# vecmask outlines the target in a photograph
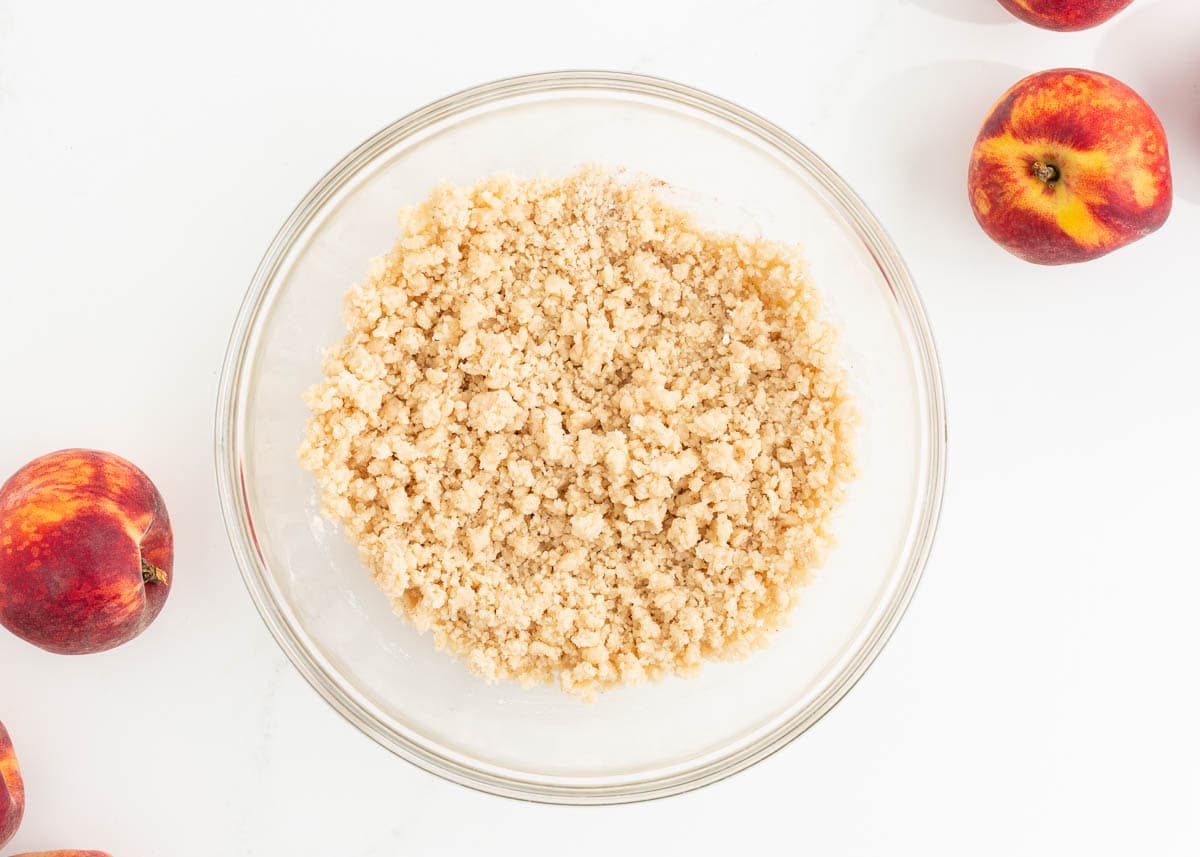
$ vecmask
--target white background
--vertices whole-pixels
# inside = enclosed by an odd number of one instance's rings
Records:
[[[68,445],[112,449],[140,463],[167,496],[176,527],[178,580],[163,618],[139,640],[109,655],[60,659],[0,634],[0,717],[14,734],[29,793],[25,824],[9,850],[93,846],[123,857],[320,855],[614,853],[881,855],[1197,854],[1200,849],[1200,553],[1200,273],[1200,5],[1193,0],[1139,0],[1114,22],[1084,34],[1050,34],[1013,21],[991,0],[504,2],[26,2],[0,2],[0,477],[36,455]],[[910,612],[875,667],[830,716],[777,756],[712,788],[663,802],[607,809],[539,807],[476,794],[409,767],[344,723],[287,665],[248,602],[221,527],[212,466],[211,415],[225,340],[256,261],[292,206],[330,164],[380,126],[449,91],[505,75],[565,67],[602,67],[658,74],[708,89],[762,113],[809,143],[853,184],[891,230],[919,282],[941,350],[950,409],[951,467],[939,542]],[[1036,269],[996,249],[975,225],[966,200],[964,170],[976,129],[994,98],[1025,73],[1066,64],[1101,69],[1138,88],[1164,119],[1175,159],[1176,209],[1163,231],[1106,259],[1071,268]]]

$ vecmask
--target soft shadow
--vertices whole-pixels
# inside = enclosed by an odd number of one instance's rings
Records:
[[[1115,20],[1101,42],[1094,67],[1123,81],[1139,92],[1158,114],[1166,130],[1171,151],[1172,171],[1177,197],[1200,203],[1200,32],[1200,4],[1193,0],[1161,0],[1153,3],[1136,4]]]
[[[858,171],[859,181],[872,185],[881,217],[908,247],[920,247],[933,257],[949,262],[953,256],[962,255],[964,264],[985,240],[976,223],[968,202],[967,169],[978,130],[997,99],[1027,73],[1014,65],[980,61],[948,61],[919,66],[892,77],[864,98],[856,121],[861,139],[874,140],[876,157]]]
[[[907,0],[911,4],[919,6],[930,12],[948,18],[982,24],[996,24],[1013,23],[1016,19],[1001,7],[996,0]]]

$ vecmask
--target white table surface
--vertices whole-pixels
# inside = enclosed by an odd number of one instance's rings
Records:
[[[138,641],[108,655],[61,659],[0,633],[0,715],[15,737],[29,793],[25,823],[9,851],[95,846],[121,857],[621,853],[884,855],[1196,854],[1200,848],[1200,621],[1200,384],[1200,64],[1200,5],[1193,0],[1141,0],[1113,23],[1080,35],[1046,33],[1008,19],[993,0],[862,0],[737,3],[607,0],[575,13],[567,2],[168,3],[0,1],[0,474],[64,445],[108,448],[136,460],[166,494],[176,527],[178,584],[162,618]],[[549,808],[476,794],[408,766],[343,722],[292,670],[260,622],[241,584],[219,517],[211,449],[211,418],[220,363],[235,310],[262,251],[294,203],[332,162],[383,124],[452,90],[509,74],[566,67],[604,67],[670,76],[745,104],[800,136],[843,173],[888,226],[914,270],[939,343],[950,407],[950,474],[939,540],[911,610],[877,664],[830,716],[775,757],[714,787],[663,802],[604,809]],[[1178,198],[1163,231],[1100,262],[1055,270],[1028,266],[994,247],[973,222],[963,183],[973,134],[994,98],[1025,73],[1062,64],[1098,68],[1137,87],[1161,114],[1173,149]]]

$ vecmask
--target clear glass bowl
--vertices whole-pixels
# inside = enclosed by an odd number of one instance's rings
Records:
[[[621,73],[565,71],[489,83],[442,99],[383,129],[344,158],[300,202],[266,252],[236,319],[220,384],[215,436],[219,487],[225,522],[249,592],[273,635],[299,671],[347,719],[393,752],[440,776],[499,795],[560,803],[609,803],[653,798],[700,787],[753,764],[807,730],[845,694],[879,653],[911,598],[931,546],[940,505],[946,447],[943,397],[934,345],[911,276],[883,229],[851,189],[813,153],[781,129],[727,101],[668,81]],[[594,161],[662,178],[705,225],[802,243],[829,314],[842,328],[844,351],[864,418],[857,447],[861,473],[836,521],[839,543],[794,612],[791,626],[746,661],[708,665],[699,677],[610,692],[589,706],[552,689],[485,684],[392,613],[337,527],[320,516],[314,480],[297,465],[296,451],[307,416],[301,393],[321,377],[321,352],[342,338],[341,297],[396,237],[398,208],[420,201],[439,180],[468,183],[502,170],[522,175],[559,174]]]

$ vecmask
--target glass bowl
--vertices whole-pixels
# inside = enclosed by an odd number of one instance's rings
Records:
[[[303,676],[348,720],[394,753],[449,780],[508,797],[563,803],[613,803],[671,795],[707,784],[753,764],[798,736],[836,704],[879,653],[911,598],[931,546],[942,492],[945,452],[944,403],[934,344],[910,275],[884,230],[850,188],[819,158],[781,129],[725,100],[666,80],[612,72],[565,72],[525,76],[483,85],[439,100],[380,131],[335,165],[300,202],[267,250],[236,319],[220,383],[215,436],[219,488],[225,522],[250,595],[274,637]],[[321,352],[341,340],[341,296],[396,238],[398,209],[422,200],[439,180],[466,184],[502,170],[522,175],[559,174],[596,162],[662,178],[704,225],[801,243],[828,314],[842,328],[843,350],[863,417],[856,454],[861,472],[835,522],[838,544],[793,613],[791,625],[746,661],[709,664],[698,677],[609,692],[590,705],[551,689],[486,684],[395,615],[336,526],[320,516],[315,481],[296,461],[307,413],[301,394],[321,377]]]

